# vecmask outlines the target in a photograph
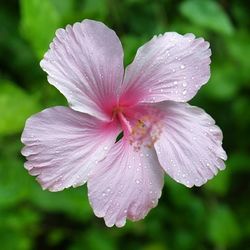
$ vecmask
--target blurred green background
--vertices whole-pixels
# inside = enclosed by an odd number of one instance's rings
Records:
[[[230,249],[241,250],[250,249],[250,154],[250,138],[249,134],[250,118],[250,22],[248,1],[230,0],[213,1],[209,0],[161,0],[155,1],[147,0],[63,0],[1,0],[0,5],[0,245],[1,250],[57,249],[77,250],[81,249],[98,250],[130,249],[147,250],[223,250]],[[94,216],[88,203],[85,186],[56,193],[42,191],[35,179],[29,175],[23,167],[24,159],[20,154],[21,145],[20,137],[25,121],[30,115],[50,106],[67,105],[63,96],[53,87],[47,83],[46,76],[39,66],[39,62],[52,39],[56,29],[85,18],[100,20],[115,30],[121,39],[124,47],[126,65],[132,60],[137,48],[154,35],[168,31],[176,31],[183,34],[191,32],[210,41],[212,49],[212,76],[209,82],[190,103],[203,108],[214,117],[224,133],[224,147],[228,154],[227,168],[201,188],[188,189],[166,177],[164,190],[158,206],[142,221],[135,223],[128,222],[124,229],[107,228],[102,220]]]

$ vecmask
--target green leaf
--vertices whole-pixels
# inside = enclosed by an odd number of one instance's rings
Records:
[[[229,208],[222,206],[216,206],[212,211],[210,215],[208,226],[208,236],[209,240],[219,247],[223,247],[230,246],[235,243],[239,241],[240,235],[240,229],[235,217],[231,210]]]
[[[194,197],[191,192],[191,190],[186,188],[185,186],[178,183],[174,180],[168,176],[165,177],[165,182],[167,190],[168,190],[167,192],[170,200],[172,200],[175,205],[181,207],[189,202],[193,202]]]
[[[87,194],[86,186],[72,189],[74,188],[67,189],[61,192],[54,193],[46,190],[42,190],[42,189],[38,183],[32,186],[32,190],[29,194],[29,198],[32,202],[32,203],[46,211],[51,212],[62,212],[72,217],[82,221],[89,219],[93,214],[88,201]]]
[[[237,67],[238,78],[247,86],[250,86],[249,68],[250,48],[249,44],[250,36],[248,31],[240,30],[241,31],[237,31],[237,33],[234,39],[229,39],[226,44],[227,49],[230,56],[232,57],[231,60],[234,64],[234,67]]]
[[[129,35],[124,35],[126,36],[121,37],[121,40],[123,45],[125,49],[125,65],[127,65],[131,63],[136,54],[136,53],[140,46],[141,46],[148,40],[146,37]]]
[[[220,33],[227,35],[232,35],[234,31],[234,29],[228,17],[220,5],[216,1],[210,0],[206,0],[202,1],[198,0],[187,0],[180,5],[180,10],[182,15],[189,19],[190,21],[203,27],[214,31]]]
[[[227,162],[228,168],[230,168],[231,169],[233,173],[238,173],[243,172],[245,173],[250,172],[249,164],[250,160],[250,158],[249,154],[241,152],[237,153],[235,153],[231,154]]]
[[[39,110],[39,107],[35,98],[31,97],[27,94],[20,88],[14,84],[8,81],[0,81],[0,112],[1,116],[0,123],[0,135],[6,135],[15,133],[20,132],[24,126],[25,120],[31,115]]]
[[[115,142],[116,143],[122,139],[124,135],[124,133],[122,130],[118,135]]]
[[[34,249],[33,244],[32,246],[32,241],[35,237],[39,228],[38,228],[40,217],[38,213],[32,209],[20,208],[13,210],[0,210],[0,229],[1,249],[6,250],[10,249],[17,250],[28,250]]]
[[[26,195],[29,190],[30,184],[32,179],[24,168],[22,159],[18,156],[21,148],[21,143],[19,139],[13,142],[10,138],[6,137],[5,139],[0,140],[0,183],[0,209],[8,208],[16,204],[22,200]]]
[[[238,76],[235,73],[235,69],[233,64],[225,63],[224,64],[218,63],[213,63],[212,65],[211,74],[211,78],[208,83],[201,90],[201,92],[213,99],[224,101],[229,100],[236,96],[240,88],[240,84]]]
[[[94,0],[86,0],[84,1],[83,2],[82,11],[82,15],[91,19],[91,18],[99,20],[104,20],[108,15],[108,11],[110,7],[108,1],[102,0],[104,1]],[[111,4],[115,5],[115,1]]]
[[[59,14],[57,10],[53,4],[50,0],[42,0],[44,1],[36,0],[20,0],[21,14],[21,32],[24,37],[29,41],[34,51],[38,57],[40,59],[47,50],[51,41],[54,36],[56,29],[61,25],[61,19]]]
[[[217,176],[216,176],[205,185],[204,184],[204,189],[206,189],[208,191],[213,192],[219,195],[223,195],[222,196],[226,194],[229,188],[230,184],[230,167],[228,170],[228,168],[224,171],[219,172]]]

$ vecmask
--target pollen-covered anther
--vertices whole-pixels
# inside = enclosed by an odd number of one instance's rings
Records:
[[[141,147],[141,146],[145,146],[149,148],[151,148],[154,144],[159,138],[162,131],[162,123],[160,117],[157,115],[152,114],[148,114],[141,117],[136,122],[132,129],[132,133],[130,135],[130,144],[134,146],[135,151],[139,151]]]

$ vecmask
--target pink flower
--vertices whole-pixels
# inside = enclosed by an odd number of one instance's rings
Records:
[[[59,191],[71,186],[76,187],[87,182],[89,199],[96,216],[103,217],[107,226],[123,226],[127,218],[134,221],[144,218],[151,208],[155,207],[161,194],[165,172],[175,180],[189,187],[200,186],[217,174],[218,169],[225,169],[224,161],[227,157],[222,147],[222,132],[211,117],[199,108],[186,104],[208,80],[210,76],[210,54],[209,43],[200,38],[196,39],[193,34],[182,35],[172,32],[157,36],[138,49],[135,59],[124,71],[122,46],[116,34],[102,23],[89,20],[56,30],[56,36],[40,65],[48,74],[48,81],[57,88],[68,100],[70,107],[57,107],[49,108],[33,116],[27,120],[21,141],[26,145],[21,152],[27,159],[25,167],[31,175],[35,175],[43,188],[52,191]],[[125,135],[117,143],[116,139],[122,130]]]

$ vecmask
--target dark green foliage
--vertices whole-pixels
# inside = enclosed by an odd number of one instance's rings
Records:
[[[0,250],[60,249],[75,250],[85,249],[92,250],[190,250],[245,250],[250,249],[250,181],[250,129],[250,22],[248,1],[226,0],[161,0],[157,1],[143,0],[64,0],[10,0],[1,2],[0,15],[0,197]],[[53,87],[47,83],[46,76],[39,67],[39,62],[53,37],[56,29],[85,18],[101,20],[115,30],[121,39],[125,50],[125,65],[130,63],[138,48],[155,34],[171,31],[182,33],[192,32],[210,41],[212,49],[212,77],[208,84],[202,88],[191,103],[203,108],[212,115],[224,133],[224,147],[228,154],[227,169],[201,188],[188,189],[166,177],[166,184],[158,206],[142,221],[135,223],[128,222],[123,229],[107,228],[102,220],[95,217],[89,205],[85,186],[56,193],[52,193],[42,190],[33,177],[29,176],[23,167],[24,159],[20,153],[21,147],[20,136],[26,119],[31,115],[49,106],[67,105],[63,96]],[[118,141],[123,135],[119,134]]]

